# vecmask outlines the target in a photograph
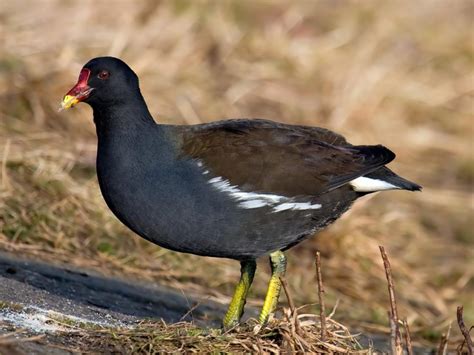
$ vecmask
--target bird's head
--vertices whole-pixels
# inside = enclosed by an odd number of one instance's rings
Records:
[[[102,107],[110,105],[115,105],[137,95],[139,92],[138,77],[128,65],[118,58],[110,57],[99,57],[91,60],[81,69],[79,76],[78,81],[74,87],[66,93],[62,101],[60,110],[67,109],[75,105],[80,102],[85,102],[94,107],[99,105]]]

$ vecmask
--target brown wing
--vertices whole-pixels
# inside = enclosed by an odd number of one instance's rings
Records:
[[[314,127],[287,125],[265,120],[227,120],[209,124],[176,127],[179,147],[183,156],[199,160],[211,174],[229,180],[230,184],[239,186],[241,190],[281,194],[287,196],[309,195],[314,196],[333,190],[355,178],[369,173],[393,160],[395,156],[391,151],[382,146],[351,146],[343,137],[325,129]]]

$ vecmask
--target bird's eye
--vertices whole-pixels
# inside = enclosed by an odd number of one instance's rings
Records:
[[[104,70],[103,70],[98,74],[98,78],[102,80],[105,80],[109,78],[110,77],[110,73],[108,71]]]

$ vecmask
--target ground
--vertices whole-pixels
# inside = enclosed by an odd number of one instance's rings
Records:
[[[132,348],[138,344],[104,344],[111,333],[141,331],[152,337],[157,335],[164,324],[179,324],[179,330],[188,327],[186,335],[193,331],[205,329],[222,334],[220,323],[225,310],[222,304],[199,298],[199,295],[187,295],[182,291],[156,285],[142,283],[132,280],[106,277],[94,271],[22,259],[10,254],[0,253],[0,348],[0,352],[26,354],[32,353],[47,354],[51,353],[66,354],[77,351],[103,351],[111,349],[123,350]],[[378,351],[388,351],[390,339],[386,334],[369,334],[357,335],[354,351],[358,347],[360,351],[370,346]],[[243,320],[248,323],[250,317],[256,318],[257,310],[249,307]],[[100,337],[100,332],[104,332],[105,336],[102,342],[94,342],[89,338]],[[177,336],[172,330],[170,339],[180,339],[183,335]],[[428,349],[415,348],[415,353],[422,353]],[[150,322],[148,329],[143,326],[143,321]],[[145,345],[153,342],[143,341]]]
[[[449,349],[455,349],[461,338],[455,323],[456,307],[463,304],[466,324],[474,324],[474,258],[473,191],[474,165],[472,135],[474,64],[472,20],[473,6],[471,1],[441,2],[351,2],[151,1],[96,1],[66,2],[58,0],[28,1],[9,1],[1,5],[0,64],[0,250],[11,259],[23,259],[49,264],[56,269],[81,270],[114,280],[123,279],[173,290],[186,297],[224,306],[228,301],[239,275],[239,265],[234,261],[199,257],[169,252],[136,237],[115,219],[104,204],[95,178],[96,137],[89,107],[81,105],[66,113],[56,112],[62,96],[75,83],[81,66],[92,57],[106,54],[122,57],[139,74],[142,91],[155,119],[162,123],[189,124],[233,117],[260,117],[284,122],[322,126],[344,134],[353,144],[383,144],[398,154],[390,168],[425,187],[421,193],[386,192],[362,199],[332,227],[289,251],[288,285],[296,306],[311,304],[305,311],[318,314],[316,286],[314,280],[314,253],[321,250],[328,311],[338,304],[335,320],[365,334],[388,333],[388,302],[386,281],[378,247],[384,245],[392,263],[400,316],[407,319],[416,345],[435,348],[452,322]],[[260,307],[269,277],[268,260],[261,259],[249,301],[250,307]],[[11,292],[0,283],[0,301],[10,302]],[[190,344],[216,335],[185,336]],[[171,335],[174,319],[166,327],[157,326],[162,334]],[[13,274],[8,274],[9,286],[21,287]],[[239,337],[225,340],[246,343]]]
[[[63,351],[77,349],[63,339],[67,333],[75,333],[74,327],[84,326],[115,329],[135,327],[143,319],[160,319],[169,323],[175,323],[179,321],[191,321],[201,326],[218,327],[223,311],[223,306],[210,301],[201,304],[202,300],[190,299],[178,291],[163,287],[115,278],[108,278],[89,270],[79,270],[46,263],[18,259],[12,255],[0,254],[0,281],[2,286],[0,290],[0,333],[9,334],[12,329],[22,329],[26,331],[9,338],[24,339],[36,335],[42,335],[41,341],[26,346],[37,346],[37,351],[47,353],[61,345]],[[24,343],[15,344],[16,348]]]

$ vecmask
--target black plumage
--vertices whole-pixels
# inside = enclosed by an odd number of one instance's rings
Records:
[[[139,235],[154,243],[173,250],[207,256],[231,258],[244,262],[291,247],[337,219],[359,197],[368,193],[386,189],[420,190],[420,186],[398,176],[385,166],[395,158],[395,154],[383,146],[350,145],[342,136],[322,128],[290,125],[257,119],[228,120],[190,126],[180,126],[156,124],[149,112],[139,89],[137,76],[125,63],[115,57],[95,58],[85,65],[78,83],[66,96],[63,104],[66,108],[80,101],[86,101],[93,109],[98,139],[97,172],[102,193],[108,206],[121,221]]]

